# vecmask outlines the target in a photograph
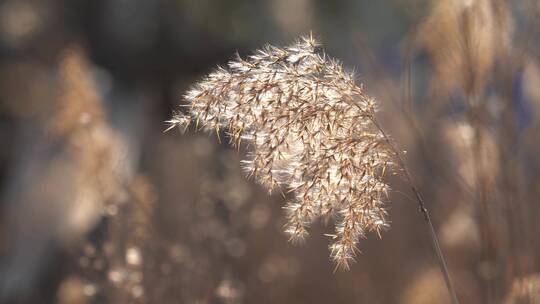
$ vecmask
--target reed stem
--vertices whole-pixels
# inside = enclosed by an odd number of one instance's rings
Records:
[[[411,174],[406,165],[402,155],[390,139],[385,132],[375,120],[376,119],[371,118],[372,122],[376,126],[383,136],[386,142],[396,157],[399,166],[405,174],[405,178],[416,198],[418,204],[419,210],[422,214],[425,222],[428,227],[428,229],[434,250],[436,254],[440,270],[443,276],[445,283],[453,304],[460,304],[451,280],[449,272],[439,241],[438,237],[432,222],[430,214],[421,195],[414,182]]]

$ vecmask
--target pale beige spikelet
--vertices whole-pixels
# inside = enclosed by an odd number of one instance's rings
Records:
[[[383,180],[387,168],[392,165],[393,154],[389,149],[387,139],[374,122],[376,102],[365,95],[362,88],[356,84],[353,75],[345,71],[340,63],[321,52],[319,45],[312,37],[304,37],[291,46],[284,48],[266,46],[245,60],[238,58],[229,63],[228,68],[218,68],[186,93],[185,98],[189,105],[189,114],[176,114],[169,123],[184,128],[191,124],[198,129],[215,132],[226,129],[234,146],[246,143],[249,152],[243,164],[249,176],[270,190],[277,188],[287,190],[293,194],[286,206],[288,221],[285,229],[292,239],[303,238],[308,232],[308,226],[317,219],[333,215],[336,220],[336,232],[332,236],[331,255],[338,265],[346,267],[354,257],[357,243],[368,231],[379,233],[388,226],[387,213],[383,203],[387,193],[388,186]]]

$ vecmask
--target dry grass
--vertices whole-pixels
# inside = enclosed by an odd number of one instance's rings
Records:
[[[219,134],[221,129],[227,129],[234,146],[239,147],[241,142],[249,146],[248,159],[242,162],[248,174],[271,191],[277,187],[292,193],[294,197],[286,206],[288,220],[285,229],[292,239],[303,239],[308,232],[307,227],[316,219],[333,217],[336,222],[336,232],[330,236],[334,241],[330,248],[332,257],[339,266],[348,267],[355,254],[357,242],[368,232],[373,231],[379,234],[388,227],[383,199],[387,196],[388,186],[382,179],[394,160],[384,136],[374,123],[376,105],[374,100],[367,97],[360,86],[356,85],[353,74],[347,73],[338,62],[319,51],[320,45],[310,36],[286,48],[268,46],[258,51],[247,60],[238,59],[229,63],[229,70],[220,68],[192,88],[184,97],[189,104],[189,114],[178,114],[170,121],[171,125],[185,128],[193,123],[196,127]]]
[[[121,0],[107,5],[44,4],[34,0],[6,0],[0,6],[0,97],[0,175],[0,303],[58,302],[64,304],[99,303],[446,303],[449,278],[444,262],[442,278],[431,256],[424,226],[426,222],[440,263],[444,249],[461,303],[537,303],[538,280],[540,168],[538,134],[540,123],[539,1],[475,0],[310,1],[229,2],[218,5],[205,1],[169,1],[162,7],[149,0],[126,6]],[[310,35],[286,47],[266,46],[243,59],[238,57],[199,80],[192,80],[237,49],[242,53],[265,41],[285,39],[311,28],[321,34],[329,51],[362,71],[356,76],[327,54]],[[217,135],[209,139],[192,131],[184,136],[162,135],[162,124],[184,90],[183,104],[171,125]],[[333,274],[325,246],[337,267],[348,268],[356,258],[355,268]],[[286,241],[303,239],[310,234],[303,246],[290,246]],[[220,145],[219,141],[229,141],[236,150]],[[246,174],[263,187],[245,180]],[[382,242],[369,236],[384,235]]]

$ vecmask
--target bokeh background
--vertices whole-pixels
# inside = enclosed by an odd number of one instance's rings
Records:
[[[329,54],[355,70],[367,93],[380,102],[379,121],[406,153],[407,163],[431,211],[461,303],[540,303],[540,220],[540,135],[540,2],[533,0],[335,0],[228,0],[2,0],[0,10],[0,303],[405,303],[450,303],[425,225],[408,188],[397,174],[389,178],[393,188],[388,203],[392,228],[379,238],[373,234],[359,244],[361,253],[350,271],[336,271],[327,251],[332,224],[316,223],[304,244],[291,244],[282,230],[284,196],[271,194],[244,177],[239,162],[243,153],[219,143],[215,135],[167,131],[165,122],[182,102],[182,92],[219,64],[223,65],[238,52],[242,56],[267,43],[286,46],[311,30]]]

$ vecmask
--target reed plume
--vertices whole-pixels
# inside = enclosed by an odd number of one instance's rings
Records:
[[[346,72],[340,63],[321,52],[318,43],[309,35],[286,49],[268,45],[245,60],[238,58],[230,62],[228,69],[219,68],[189,90],[184,97],[190,108],[190,114],[176,114],[169,122],[173,126],[186,127],[193,123],[201,129],[218,133],[222,129],[227,129],[233,145],[239,147],[242,141],[248,144],[248,158],[242,162],[247,174],[271,191],[276,188],[286,189],[295,195],[286,205],[288,221],[285,229],[292,239],[303,239],[308,233],[308,226],[320,217],[336,216],[336,229],[330,249],[332,258],[341,266],[346,268],[354,257],[358,241],[368,232],[374,231],[378,234],[389,225],[384,204],[388,186],[383,180],[386,170],[393,165],[393,155],[389,150],[383,135],[374,124],[376,102],[364,94],[362,87],[356,84],[352,73]]]
[[[170,129],[177,126],[184,129],[194,123],[196,128],[220,134],[220,130],[226,129],[233,145],[239,147],[243,140],[248,146],[248,158],[242,162],[248,174],[271,191],[276,188],[286,189],[295,195],[286,205],[288,221],[285,228],[292,240],[304,238],[311,223],[320,218],[334,217],[336,224],[330,247],[331,256],[338,266],[347,269],[355,256],[359,239],[365,237],[367,232],[375,232],[379,235],[389,224],[384,203],[389,187],[384,181],[385,173],[396,165],[401,169],[416,198],[429,232],[447,288],[453,303],[459,303],[428,211],[401,154],[375,119],[376,102],[365,95],[362,87],[356,84],[353,73],[346,72],[340,63],[323,53],[319,45],[311,35],[284,49],[268,45],[245,60],[238,58],[230,62],[227,69],[220,67],[190,89],[184,96],[190,109],[188,114],[178,113],[169,121]]]

